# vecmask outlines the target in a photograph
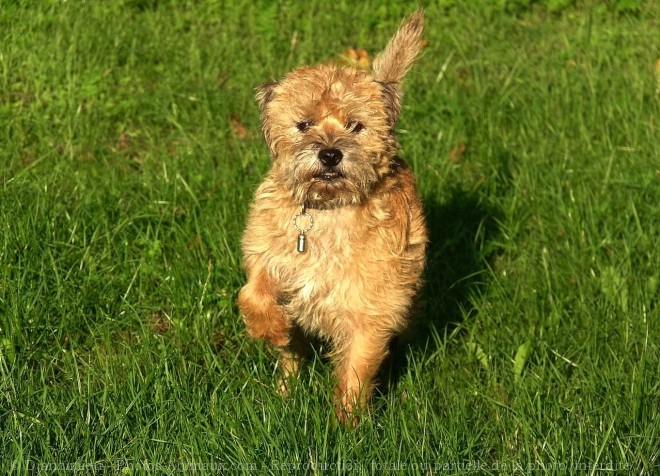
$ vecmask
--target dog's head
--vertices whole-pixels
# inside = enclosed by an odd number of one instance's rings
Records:
[[[394,131],[400,108],[402,80],[421,49],[421,35],[423,28],[423,13],[419,11],[405,21],[380,55],[375,59],[372,73],[353,68],[325,65],[296,69],[280,81],[262,86],[257,95],[261,110],[264,134],[274,160],[273,169],[277,180],[291,190],[297,202],[315,208],[332,208],[362,202],[390,169],[391,162],[398,148]]]

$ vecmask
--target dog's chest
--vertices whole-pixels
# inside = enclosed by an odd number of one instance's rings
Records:
[[[366,251],[369,247],[377,246],[369,229],[361,221],[359,211],[349,208],[340,210],[312,210],[308,212],[314,220],[313,226],[305,234],[305,252],[297,252],[297,241],[300,233],[293,225],[293,215],[280,220],[281,233],[273,236],[272,254],[269,260],[271,273],[277,277],[281,291],[287,300],[295,307],[311,306],[315,308],[322,308],[327,306],[342,307],[344,303],[352,300],[355,293],[359,292],[365,278],[362,268],[371,253]]]
[[[273,247],[281,259],[279,265],[283,271],[299,276],[316,277],[332,274],[336,276],[350,270],[352,266],[351,258],[361,247],[361,243],[365,238],[365,230],[360,226],[358,213],[352,208],[340,211],[332,210],[311,210],[307,211],[313,222],[310,227],[310,221],[306,219],[299,220],[299,230],[294,225],[293,213],[291,217],[284,216],[278,225],[282,228],[280,236],[273,236],[273,239],[279,241]],[[304,234],[305,250],[301,252],[297,249],[300,234]]]

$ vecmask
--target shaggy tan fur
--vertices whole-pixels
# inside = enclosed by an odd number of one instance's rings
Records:
[[[307,344],[305,336],[316,335],[330,342],[337,375],[336,410],[342,423],[356,424],[355,405],[367,406],[375,375],[387,353],[389,340],[404,329],[410,320],[412,303],[421,285],[427,236],[423,212],[411,170],[396,155],[398,148],[393,129],[400,111],[401,81],[421,49],[423,14],[420,10],[406,20],[375,62],[373,74],[348,67],[323,65],[296,69],[280,81],[263,86],[257,96],[262,113],[264,134],[273,158],[272,168],[255,194],[243,240],[244,262],[249,280],[239,293],[238,303],[250,336],[266,340],[281,348],[281,361],[286,379],[295,374]],[[296,248],[299,232],[292,221],[304,205],[314,224],[305,216],[298,217],[299,228],[312,227],[305,233],[306,250],[299,253]]]

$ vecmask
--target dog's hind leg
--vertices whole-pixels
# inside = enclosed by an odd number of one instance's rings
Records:
[[[296,378],[299,372],[302,359],[308,355],[311,343],[301,328],[297,325],[293,325],[290,331],[290,339],[289,344],[281,349],[279,362],[281,367],[281,376],[279,380],[279,388],[282,395],[288,395],[292,380]]]

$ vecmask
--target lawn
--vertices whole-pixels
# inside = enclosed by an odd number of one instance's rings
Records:
[[[260,129],[253,88],[299,65],[334,60],[349,46],[377,53],[413,6],[377,0],[357,2],[107,0],[103,2],[0,0],[0,469],[17,473],[173,474],[182,469],[204,473],[334,472],[436,474],[618,473],[651,474],[660,471],[660,13],[658,2],[594,2],[593,8],[555,0],[552,11],[535,2],[440,2],[426,7],[428,46],[408,77],[399,133],[403,157],[415,170],[431,233],[423,308],[415,334],[396,344],[370,411],[354,431],[339,427],[332,411],[332,371],[322,352],[309,361],[288,400],[279,396],[273,350],[247,338],[235,301],[244,279],[239,245],[250,198],[270,163]]]

